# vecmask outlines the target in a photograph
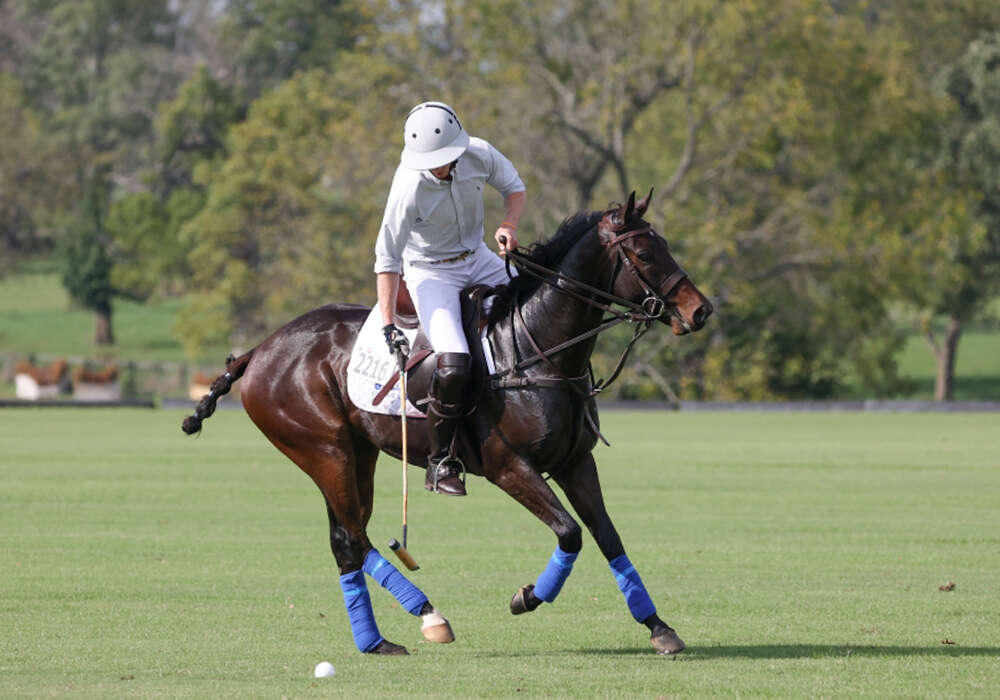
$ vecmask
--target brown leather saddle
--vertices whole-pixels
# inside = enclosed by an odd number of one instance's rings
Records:
[[[406,363],[408,400],[419,410],[426,413],[430,383],[436,364],[436,356],[429,341],[419,323],[414,304],[403,280],[401,278],[395,313],[395,325],[406,330],[417,328],[418,332]],[[487,366],[481,339],[481,333],[486,324],[487,315],[483,309],[483,302],[494,292],[494,288],[487,285],[474,285],[463,290],[460,297],[463,329],[470,350],[472,370],[464,410],[467,414],[475,407],[486,385],[486,380],[490,373]],[[378,405],[395,385],[400,377],[398,369],[373,398],[372,404]]]

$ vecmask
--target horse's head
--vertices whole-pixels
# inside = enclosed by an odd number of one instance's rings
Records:
[[[598,225],[598,236],[614,263],[611,293],[642,305],[647,316],[666,322],[677,336],[702,329],[714,307],[691,281],[670,253],[667,242],[643,218],[653,191],[644,198],[636,203],[634,190],[626,204],[612,208],[605,212]]]

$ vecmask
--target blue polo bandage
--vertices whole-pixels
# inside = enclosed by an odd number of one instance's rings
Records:
[[[367,652],[373,649],[384,639],[379,632],[374,617],[369,594],[367,589],[363,571],[359,570],[340,576],[340,582],[354,640],[357,647],[361,652]]]
[[[625,598],[631,613],[636,621],[641,622],[650,616],[656,613],[655,607],[635,568],[624,553],[608,563],[616,579],[619,588]]]
[[[373,547],[365,556],[362,570],[393,595],[403,608],[413,615],[418,616],[424,604],[428,602],[427,596],[413,584]]]
[[[533,592],[536,597],[546,602],[553,602],[570,574],[579,552],[565,552],[557,545],[546,568],[536,582]]]

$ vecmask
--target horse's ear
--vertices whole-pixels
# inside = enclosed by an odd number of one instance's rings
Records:
[[[640,219],[645,213],[649,205],[653,191],[652,187],[648,194],[643,199],[636,203],[635,208],[635,216]]]
[[[626,224],[630,223],[633,217],[635,209],[635,191],[633,190],[630,194],[628,201],[626,205],[623,219]]]

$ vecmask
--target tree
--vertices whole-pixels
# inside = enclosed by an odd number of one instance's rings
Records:
[[[926,335],[939,364],[934,396],[938,400],[950,400],[953,394],[955,360],[962,328],[1000,289],[1000,33],[993,33],[972,42],[956,63],[944,70],[942,77],[946,92],[955,105],[954,118],[947,126],[942,159],[942,164],[952,189],[972,193],[972,206],[963,210],[964,216],[939,230],[943,245],[937,246],[935,264],[942,269],[935,279],[942,283],[923,295],[927,307],[935,313],[948,315],[943,340],[939,341],[929,323],[925,326]]]
[[[336,74],[319,69],[299,74],[253,103],[246,121],[230,130],[228,158],[200,169],[197,180],[207,187],[207,202],[199,215],[182,228],[182,236],[190,247],[190,296],[177,324],[186,348],[191,352],[210,339],[245,345],[290,317],[323,303],[334,301],[370,301],[373,297],[372,251],[399,148],[399,116],[411,105],[369,88],[369,84],[398,84],[402,74],[374,58],[347,54],[339,60]]]
[[[728,36],[762,37],[763,48],[745,52],[736,44],[730,57],[719,35],[708,36],[721,64],[706,59],[697,101],[708,106],[726,98],[730,84],[744,74],[749,76],[728,108],[711,113],[694,161],[670,202],[654,204],[652,212],[689,270],[717,307],[716,318],[696,338],[677,348],[665,338],[640,351],[640,365],[660,369],[645,374],[679,394],[737,399],[830,397],[844,391],[856,375],[878,392],[891,392],[898,386],[892,357],[902,338],[885,320],[886,300],[860,271],[868,268],[871,250],[850,225],[856,213],[851,206],[855,184],[864,189],[884,166],[882,141],[900,118],[906,103],[890,90],[892,61],[899,49],[885,36],[867,30],[863,15],[835,12],[825,3],[782,3],[755,13],[746,3],[729,9]],[[685,139],[671,123],[684,124],[685,105],[671,101],[655,106],[638,127],[635,170],[662,174],[658,180],[670,182],[676,166],[656,163],[659,148],[683,152]]]
[[[187,259],[190,247],[180,235],[181,228],[199,213],[204,203],[204,193],[196,189],[178,188],[164,201],[149,191],[128,195],[112,204],[106,220],[106,229],[109,241],[106,251],[112,263],[111,278],[112,287],[119,295],[144,300],[154,295],[169,296],[180,295],[186,286],[185,282],[191,273]]]
[[[19,82],[10,74],[0,73],[0,174],[0,274],[6,271],[22,256],[35,253],[50,246],[49,238],[52,221],[46,219],[46,203],[60,194],[60,164],[46,145],[40,118],[27,103]]]
[[[105,222],[114,188],[137,190],[142,187],[138,177],[143,169],[143,154],[151,140],[155,105],[174,79],[170,62],[160,61],[174,34],[167,1],[148,2],[137,0],[87,0],[80,2],[59,2],[55,0],[20,0],[19,16],[36,40],[26,43],[26,56],[21,67],[27,92],[41,115],[45,130],[72,173],[78,201],[56,201],[66,207],[75,223],[64,233],[64,281],[72,297],[97,314],[97,343],[112,343],[112,300],[116,292],[111,283],[111,239]]]
[[[244,86],[252,99],[289,78],[296,72],[317,68],[329,68],[338,54],[351,46],[359,16],[352,3],[339,0],[231,0],[227,5],[222,24],[223,40],[227,46],[237,80]]]
[[[242,91],[211,76],[206,65],[200,64],[187,81],[181,85],[175,98],[161,104],[155,124],[156,140],[154,152],[156,160],[155,189],[165,196],[178,187],[195,188],[194,172],[199,164],[224,155],[226,136],[230,126],[245,119],[246,109]]]
[[[111,243],[109,253],[113,262],[112,279],[116,288],[136,297],[145,299],[154,294],[181,295],[191,271],[186,260],[191,248],[190,240],[181,236],[182,227],[200,213],[206,199],[205,186],[195,181],[195,171],[210,167],[213,162],[225,158],[227,131],[245,116],[241,91],[212,78],[205,65],[200,65],[189,80],[182,85],[174,99],[161,104],[155,124],[156,139],[152,149],[153,158],[144,180],[149,189],[121,196],[112,202],[106,224]]]
[[[879,222],[889,292],[914,314],[937,362],[934,397],[941,402],[953,398],[956,359],[962,331],[1000,289],[1000,196],[997,183],[1000,172],[1000,94],[1000,42],[995,32],[1000,25],[1000,8],[994,3],[972,0],[959,6],[924,3],[892,3],[892,27],[907,48],[898,61],[905,73],[894,87],[909,94],[912,107],[907,122],[897,121],[887,140],[894,165],[893,186],[883,188],[883,196],[868,203],[862,223]]]
[[[62,241],[63,251],[63,266],[62,277],[63,283],[73,300],[96,313],[94,341],[96,345],[107,345],[115,343],[111,321],[112,301],[116,294],[111,282],[112,261],[108,253],[108,236],[103,224],[105,216],[101,210],[107,194],[91,190],[86,193],[79,216]]]

